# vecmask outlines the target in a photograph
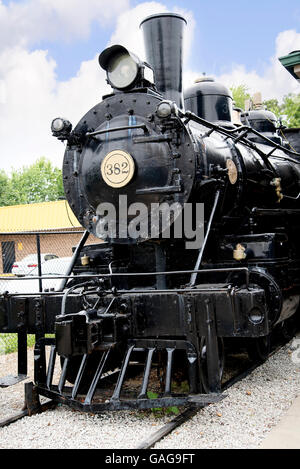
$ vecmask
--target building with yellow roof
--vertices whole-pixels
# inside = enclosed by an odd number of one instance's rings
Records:
[[[66,200],[59,200],[59,201],[0,207],[0,243],[1,247],[0,266],[0,273],[10,273],[13,265],[30,254],[36,254],[38,238],[40,243],[41,253],[46,253],[53,254],[60,257],[67,257],[72,255],[72,248],[77,245],[82,235],[83,229],[74,215]],[[90,235],[88,243],[99,243],[99,240]]]
[[[65,200],[58,200],[60,201],[37,203],[22,205],[0,207],[0,233],[23,232],[55,230],[79,228],[82,228],[69,206],[68,202]]]

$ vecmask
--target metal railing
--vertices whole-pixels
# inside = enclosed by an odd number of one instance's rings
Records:
[[[26,294],[27,286],[35,292],[42,292],[47,285],[55,284],[60,275],[64,273],[69,260],[67,259],[72,257],[73,251],[81,237],[83,232],[82,230],[54,230],[52,231],[34,231],[4,232],[0,233],[0,246],[1,250],[0,263],[0,295],[5,292],[18,294]],[[18,334],[4,333],[0,333],[0,355],[17,352],[18,348]],[[23,341],[27,342],[27,346],[33,346],[35,341],[35,336],[29,335]],[[24,263],[24,258],[28,258],[28,264]]]

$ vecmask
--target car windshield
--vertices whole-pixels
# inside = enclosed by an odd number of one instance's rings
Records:
[[[18,262],[23,263],[28,263],[33,262],[37,263],[38,259],[38,255],[36,254],[32,254],[25,257],[20,261]],[[47,254],[49,253],[43,254],[42,252],[41,256],[41,260],[42,262],[51,260],[56,259],[58,259],[58,256],[54,254]]]

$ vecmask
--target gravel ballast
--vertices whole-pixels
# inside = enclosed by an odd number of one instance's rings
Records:
[[[194,417],[155,445],[155,449],[242,448],[257,448],[269,432],[281,419],[299,393],[300,385],[300,363],[295,363],[295,354],[292,341],[276,353],[264,364],[242,381],[237,383],[226,391],[227,396],[223,401],[200,410]],[[124,411],[94,415],[81,413],[64,406],[60,406],[41,414],[26,418],[0,429],[0,448],[79,448],[134,449],[147,437],[172,418],[171,416],[158,417],[153,414]],[[0,390],[0,421],[20,410],[23,404],[23,395],[24,381],[12,387]],[[15,373],[16,355],[0,356],[0,370],[1,376]],[[30,371],[32,377],[32,350],[28,352]]]

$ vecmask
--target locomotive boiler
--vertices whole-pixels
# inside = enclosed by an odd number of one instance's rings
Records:
[[[69,205],[86,231],[74,254],[68,273],[71,277],[62,280],[60,291],[44,299],[47,308],[54,316],[55,340],[41,338],[35,346],[35,384],[39,393],[83,410],[92,410],[159,407],[195,402],[199,404],[217,399],[221,388],[226,343],[243,345],[253,360],[264,360],[269,354],[271,332],[276,328],[287,334],[293,328],[300,297],[300,223],[300,156],[278,135],[274,115],[262,109],[242,113],[240,125],[232,122],[232,96],[227,89],[205,75],[182,94],[182,38],[186,21],[180,15],[168,13],[148,17],[142,23],[147,59],[145,63],[121,45],[112,45],[99,55],[99,64],[105,71],[112,90],[73,127],[67,119],[57,118],[52,121],[52,134],[67,143],[63,164],[64,189]],[[54,365],[56,356],[60,357],[62,372],[57,386],[52,383]],[[98,244],[85,244],[89,233],[100,239]],[[45,346],[51,346],[49,362],[46,368]],[[155,400],[149,398],[149,390],[157,392]]]

